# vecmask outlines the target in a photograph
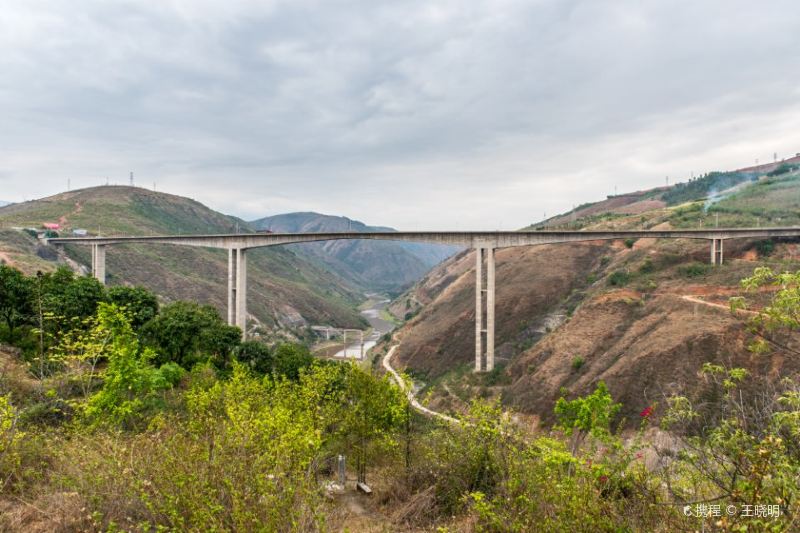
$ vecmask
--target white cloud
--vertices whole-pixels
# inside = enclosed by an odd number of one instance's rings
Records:
[[[220,210],[250,218],[291,210],[317,210],[405,228],[514,228],[612,192],[653,186],[707,170],[732,167],[797,152],[800,85],[800,14],[792,1],[639,2],[634,0],[444,1],[372,2],[362,1],[199,1],[133,2],[22,0],[8,2],[0,16],[0,198],[16,200],[50,194],[71,179],[73,187],[125,180],[130,168],[142,183],[158,182],[160,190],[192,196]]]

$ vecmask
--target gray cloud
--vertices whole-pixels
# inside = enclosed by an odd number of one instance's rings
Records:
[[[393,2],[296,0],[283,2],[188,0],[141,2],[11,0],[0,13],[0,199],[20,200],[45,195],[64,188],[69,177],[74,187],[126,180],[128,170],[134,170],[140,184],[195,197],[217,209],[250,218],[291,210],[316,210],[404,228],[514,228],[612,192],[661,185],[665,175],[685,179],[690,173],[738,166],[800,151],[796,126],[800,121],[800,12],[793,1],[554,1],[415,1]]]

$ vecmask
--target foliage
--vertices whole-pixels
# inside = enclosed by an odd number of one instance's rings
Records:
[[[82,339],[86,352],[99,354],[108,359],[108,364],[102,375],[103,387],[88,399],[83,410],[84,418],[92,425],[106,425],[130,428],[138,427],[146,417],[155,412],[162,403],[160,392],[170,387],[181,376],[175,367],[166,365],[160,371],[150,364],[156,356],[150,348],[140,349],[138,339],[122,311],[113,304],[101,304],[98,310],[96,324],[90,333]]]
[[[662,199],[670,206],[704,198],[709,195],[732,187],[738,184],[755,178],[756,174],[745,172],[712,172],[700,177],[696,178],[684,183],[677,183],[669,190],[663,194]]]
[[[262,342],[256,341],[244,341],[235,349],[234,354],[236,360],[247,366],[253,371],[259,374],[267,374],[272,372],[273,366],[273,356],[272,352],[268,346]]]
[[[53,317],[53,325],[57,331],[66,331],[72,328],[74,324],[94,315],[99,303],[106,299],[103,285],[96,279],[90,276],[76,276],[72,271],[65,267],[61,267],[54,272],[43,274],[40,278],[44,310]]]
[[[585,361],[582,357],[578,356],[575,356],[572,361],[571,365],[573,370],[577,371],[584,366]]]
[[[711,265],[704,263],[695,262],[679,267],[678,270],[681,275],[685,277],[694,278],[706,275],[711,269]]]
[[[771,286],[777,288],[769,304],[763,307],[749,322],[749,329],[755,336],[755,340],[749,345],[752,351],[762,353],[769,350],[774,346],[784,346],[784,337],[790,332],[800,329],[800,271],[779,273],[768,267],[759,267],[754,270],[753,275],[741,281],[741,287],[748,293],[752,293],[763,287]],[[745,297],[735,297],[731,299],[732,312],[747,307],[748,303]]]
[[[158,314],[159,310],[158,300],[155,294],[145,288],[141,287],[116,286],[108,289],[107,293],[108,301],[116,305],[125,311],[129,317],[132,327],[137,330]]]
[[[711,426],[701,425],[703,431],[697,431],[695,421],[705,417],[686,396],[672,396],[669,402],[670,407],[662,423],[674,433],[683,434],[677,456],[667,461],[662,474],[673,498],[679,502],[706,502],[723,501],[737,509],[758,505],[778,505],[784,520],[771,517],[744,516],[740,513],[725,516],[717,524],[724,529],[735,531],[753,530],[790,531],[795,529],[791,524],[799,511],[800,491],[797,481],[800,477],[800,402],[800,385],[787,379],[774,391],[744,388],[750,376],[745,369],[706,364],[701,371],[707,380],[724,391],[721,401],[716,406],[718,420]]]
[[[632,249],[636,241],[637,240],[632,238],[628,238],[623,241],[626,248],[631,249]]]
[[[433,485],[435,502],[441,513],[450,515],[462,510],[467,502],[465,498],[472,493],[493,494],[498,482],[501,470],[502,454],[510,426],[499,405],[482,400],[476,400],[471,403],[468,412],[457,427],[441,427],[432,432],[425,462],[430,477],[424,481]]]
[[[346,408],[340,423],[339,432],[345,435],[345,446],[342,451],[349,450],[355,455],[359,481],[366,482],[366,470],[368,461],[377,457],[391,452],[397,445],[396,434],[404,425],[407,414],[406,407],[407,400],[401,390],[392,383],[388,375],[380,379],[376,379],[353,364],[346,376],[342,401]]]
[[[755,246],[758,253],[759,257],[766,257],[772,254],[775,248],[775,243],[771,238],[766,240],[762,240],[757,242]]]
[[[303,369],[308,367],[314,362],[314,358],[306,346],[298,344],[284,343],[277,347],[274,353],[273,371],[276,376],[285,377],[291,380],[298,380]]]
[[[800,168],[800,164],[783,163],[773,170],[767,173],[767,176],[773,177],[778,176],[791,172]]]
[[[18,450],[20,443],[25,437],[25,433],[19,430],[18,425],[18,417],[16,409],[12,406],[9,395],[0,396],[0,494],[21,466],[21,458]]]
[[[570,451],[562,440],[549,436],[532,437],[523,433],[496,404],[475,402],[460,424],[434,430],[430,451],[425,458],[425,467],[432,475],[435,489],[433,501],[439,507],[433,512],[448,516],[468,509],[474,517],[477,531],[502,532],[559,531],[616,531],[670,529],[683,529],[683,519],[656,494],[649,492],[653,485],[646,477],[635,446],[623,447],[619,439],[608,439],[605,451]]]
[[[33,313],[31,298],[32,287],[29,279],[16,269],[0,263],[0,318],[4,321],[7,328],[7,342],[14,342],[14,334],[15,328],[30,319]]]
[[[609,436],[611,423],[621,408],[621,404],[615,403],[605,383],[601,380],[597,385],[595,391],[589,395],[569,401],[562,397],[557,400],[554,411],[558,420],[559,426],[568,434],[578,431],[591,434],[596,437]]]
[[[225,324],[214,307],[181,301],[164,306],[158,315],[143,327],[143,336],[147,344],[156,349],[157,354],[155,362],[161,364],[173,361],[188,370],[198,362],[212,361],[219,369],[228,366],[230,356],[241,340],[241,331],[236,327]]]
[[[242,364],[234,363],[229,378],[219,381],[206,365],[193,369],[185,396],[185,413],[177,414],[165,412],[153,419],[146,431],[139,433],[101,432],[89,438],[77,437],[65,447],[59,462],[60,483],[85,496],[98,529],[109,529],[125,520],[141,530],[199,531],[314,531],[324,529],[324,502],[319,478],[328,455],[341,452],[345,442],[364,440],[382,448],[404,422],[405,400],[399,390],[384,379],[377,379],[353,365],[315,365],[302,371],[298,381],[257,376]]]
[[[627,284],[630,280],[630,275],[627,271],[623,270],[617,270],[610,275],[608,279],[608,284],[612,286],[623,286]]]

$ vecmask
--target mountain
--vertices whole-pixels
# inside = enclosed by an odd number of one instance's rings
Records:
[[[744,367],[757,377],[788,376],[800,371],[800,360],[789,347],[756,357],[746,349],[752,337],[743,318],[731,315],[727,299],[740,293],[739,280],[751,275],[756,267],[766,265],[779,270],[800,270],[800,239],[726,241],[724,265],[711,268],[707,241],[642,239],[628,242],[594,242],[500,249],[496,252],[496,372],[474,375],[474,253],[466,250],[441,264],[390,305],[391,313],[407,321],[396,333],[401,341],[394,360],[427,386],[434,408],[460,410],[469,398],[492,396],[537,419],[552,419],[554,401],[565,392],[569,397],[590,392],[599,380],[605,381],[628,420],[638,420],[638,412],[673,391],[700,391],[698,371],[704,362]],[[672,187],[614,196],[536,225],[554,229],[643,229],[695,228],[717,224],[721,227],[800,226],[800,160],[762,169],[715,173]]]
[[[12,204],[11,203],[11,202],[4,201],[0,200],[0,207],[1,207]]]
[[[293,245],[289,247],[302,255],[330,269],[338,275],[367,290],[395,292],[408,286],[419,279],[434,266],[458,251],[457,247],[431,244],[381,241],[341,240]],[[344,217],[338,217],[309,212],[298,212],[267,217],[251,222],[256,229],[278,232],[374,232],[397,231],[391,228],[372,226]]]
[[[0,208],[0,260],[11,263],[29,273],[54,269],[58,261],[70,263],[75,269],[87,270],[90,260],[90,249],[85,246],[66,246],[63,257],[19,228],[38,227],[47,222],[60,223],[62,235],[69,236],[74,229],[85,229],[92,235],[192,234],[246,232],[254,231],[248,223],[217,212],[191,199],[134,187],[106,186],[68,192]],[[248,269],[249,290],[248,309],[267,334],[282,328],[300,328],[308,324],[327,324],[350,327],[360,326],[365,323],[355,307],[364,299],[358,288],[342,278],[315,265],[283,247],[255,249],[249,254]],[[110,247],[107,254],[108,284],[140,284],[152,289],[166,300],[181,299],[193,300],[214,305],[226,316],[227,255],[225,251],[190,247],[139,244]]]

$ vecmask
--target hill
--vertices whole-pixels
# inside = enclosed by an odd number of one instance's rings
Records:
[[[338,275],[367,290],[395,292],[408,286],[419,279],[433,267],[457,251],[456,247],[429,244],[379,241],[344,240],[294,245],[289,247],[302,255],[330,269]],[[391,228],[372,226],[344,217],[338,217],[309,212],[298,212],[267,217],[251,222],[258,229],[279,232],[340,232],[344,231],[369,232],[397,231]]]
[[[602,242],[503,249],[497,251],[496,356],[499,368],[491,374],[472,375],[474,360],[474,252],[466,251],[443,263],[390,305],[392,313],[408,322],[396,333],[401,340],[395,360],[426,384],[435,407],[459,410],[467,399],[478,396],[496,396],[522,412],[550,419],[554,402],[565,389],[570,396],[589,393],[600,379],[606,382],[615,398],[623,402],[627,418],[635,419],[639,409],[684,386],[696,391],[700,385],[697,371],[705,361],[745,367],[758,376],[788,376],[800,371],[800,359],[780,349],[769,355],[755,357],[746,348],[750,338],[743,318],[730,315],[726,300],[739,292],[738,280],[751,275],[755,267],[765,265],[781,270],[800,270],[799,243],[793,240],[734,240],[725,243],[725,265],[715,268],[708,265],[709,245],[705,241],[640,239],[634,242]],[[800,225],[800,169],[777,166],[762,174],[750,175],[722,190],[713,190],[720,175],[727,181],[732,173],[715,173],[698,179],[691,200],[671,206],[670,195],[683,194],[687,184],[611,197],[547,221],[547,229],[643,229],[694,228],[711,225],[732,226]]]
[[[73,229],[86,229],[90,235],[153,234],[187,234],[249,232],[254,230],[245,222],[217,212],[191,199],[134,187],[106,186],[73,191],[0,208],[0,258],[28,273],[54,269],[59,261],[68,263],[76,269],[88,269],[91,254],[86,246],[67,246],[63,256],[19,228],[39,228],[44,223],[59,223],[62,234],[69,235]],[[307,324],[332,324],[351,327],[363,325],[363,320],[355,308],[363,298],[356,286],[280,247],[251,251],[249,263],[249,312],[266,333],[285,328],[298,330]],[[153,290],[166,300],[185,299],[212,304],[225,314],[227,274],[227,257],[225,251],[161,245],[125,245],[110,247],[107,257],[108,283],[142,285]]]

